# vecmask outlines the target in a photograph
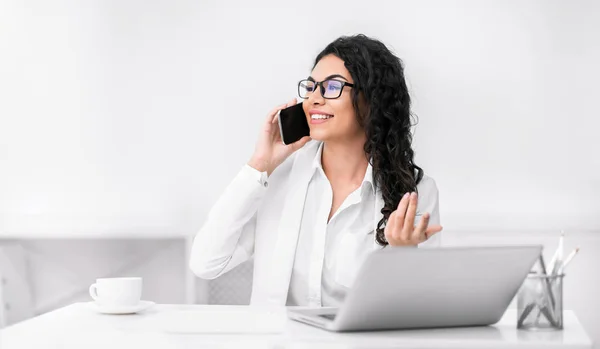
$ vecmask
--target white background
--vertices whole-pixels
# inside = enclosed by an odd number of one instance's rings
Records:
[[[361,33],[381,39],[406,63],[406,73],[419,123],[415,130],[416,163],[439,184],[442,223],[447,231],[484,233],[492,231],[556,234],[560,230],[592,235],[593,246],[582,246],[582,252],[598,250],[600,223],[600,137],[596,137],[600,126],[600,3],[596,1],[250,1],[82,1],[0,0],[0,231],[12,234],[36,233],[44,237],[63,232],[80,236],[150,230],[176,234],[196,232],[215,199],[251,155],[261,119],[274,106],[295,97],[297,81],[307,76],[318,52],[339,35]],[[591,287],[585,278],[577,281],[581,289]],[[78,254],[75,264],[92,262]],[[57,250],[65,258],[70,244]],[[589,326],[600,328],[597,315]],[[37,302],[51,296],[38,292]]]
[[[315,55],[338,35],[362,32],[382,40],[404,60],[419,123],[415,136],[416,162],[439,183],[443,226],[450,228],[488,228],[488,224],[510,228],[600,228],[600,158],[594,150],[600,149],[600,109],[596,100],[600,75],[600,6],[595,1],[401,1],[285,2],[164,1],[8,1],[8,10],[2,11],[2,92],[0,140],[2,144],[0,206],[7,228],[20,230],[40,219],[56,228],[85,230],[160,227],[171,230],[196,230],[211,203],[252,153],[260,120],[274,106],[295,97],[297,81],[309,74]]]

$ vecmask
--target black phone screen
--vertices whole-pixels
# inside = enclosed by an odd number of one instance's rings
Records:
[[[310,129],[304,112],[302,102],[295,105],[284,109],[280,111],[279,118],[280,133],[283,143],[287,145],[295,142],[301,139],[302,137],[310,135]]]

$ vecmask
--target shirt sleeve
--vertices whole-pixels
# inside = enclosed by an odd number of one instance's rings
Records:
[[[189,265],[190,269],[198,276],[205,279],[213,279],[225,273],[250,258],[253,254],[257,212],[268,188],[267,173],[259,171],[246,164],[229,185],[211,209],[203,226],[194,238]]]

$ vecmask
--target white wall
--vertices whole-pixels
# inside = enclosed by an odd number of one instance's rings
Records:
[[[196,231],[212,203],[251,154],[259,123],[270,108],[295,96],[296,82],[309,73],[315,55],[338,35],[362,32],[381,39],[404,60],[416,112],[420,118],[415,137],[416,160],[439,184],[443,226],[450,231],[474,231],[488,237],[491,231],[581,231],[591,235],[600,230],[600,158],[595,150],[600,148],[600,108],[596,103],[600,73],[600,3],[593,1],[307,1],[303,2],[261,1],[77,1],[3,0],[0,9],[0,231],[51,233],[64,230],[83,234],[160,229],[167,232]],[[579,282],[580,288],[599,288],[583,277]],[[96,263],[83,256],[80,263]],[[598,317],[592,326],[600,328]]]
[[[6,229],[25,229],[39,219],[56,229],[116,229],[159,226],[167,230],[196,230],[212,201],[251,154],[258,124],[269,108],[296,95],[296,82],[308,74],[315,55],[329,42],[341,34],[362,32],[382,39],[403,58],[420,122],[414,137],[418,163],[439,182],[445,225],[460,228],[484,228],[491,222],[502,227],[553,228],[600,227],[600,159],[592,150],[600,148],[600,138],[594,136],[600,122],[600,109],[595,102],[600,74],[600,5],[594,1],[502,1],[306,2],[300,7],[295,2],[137,1],[29,1],[4,1],[2,48],[3,97],[0,136],[2,144],[0,209]]]

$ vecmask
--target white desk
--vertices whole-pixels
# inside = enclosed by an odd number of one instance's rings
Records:
[[[102,315],[94,312],[89,303],[77,303],[12,326],[0,331],[0,345],[1,349],[26,348],[108,348],[112,349],[127,348],[251,348],[410,348],[592,348],[592,343],[572,311],[565,312],[565,330],[554,332],[529,332],[516,330],[516,312],[510,309],[498,324],[488,327],[348,333],[332,333],[286,319],[285,308],[272,309],[271,326],[279,327],[282,331],[273,333],[219,334],[174,334],[170,329],[179,327],[175,319],[179,319],[182,327],[190,327],[190,319],[196,319],[194,327],[199,329],[213,327],[215,323],[230,324],[233,329],[252,325],[248,315],[252,313],[251,307],[233,306],[179,305],[158,305],[137,315]],[[193,316],[179,317],[182,313]]]

